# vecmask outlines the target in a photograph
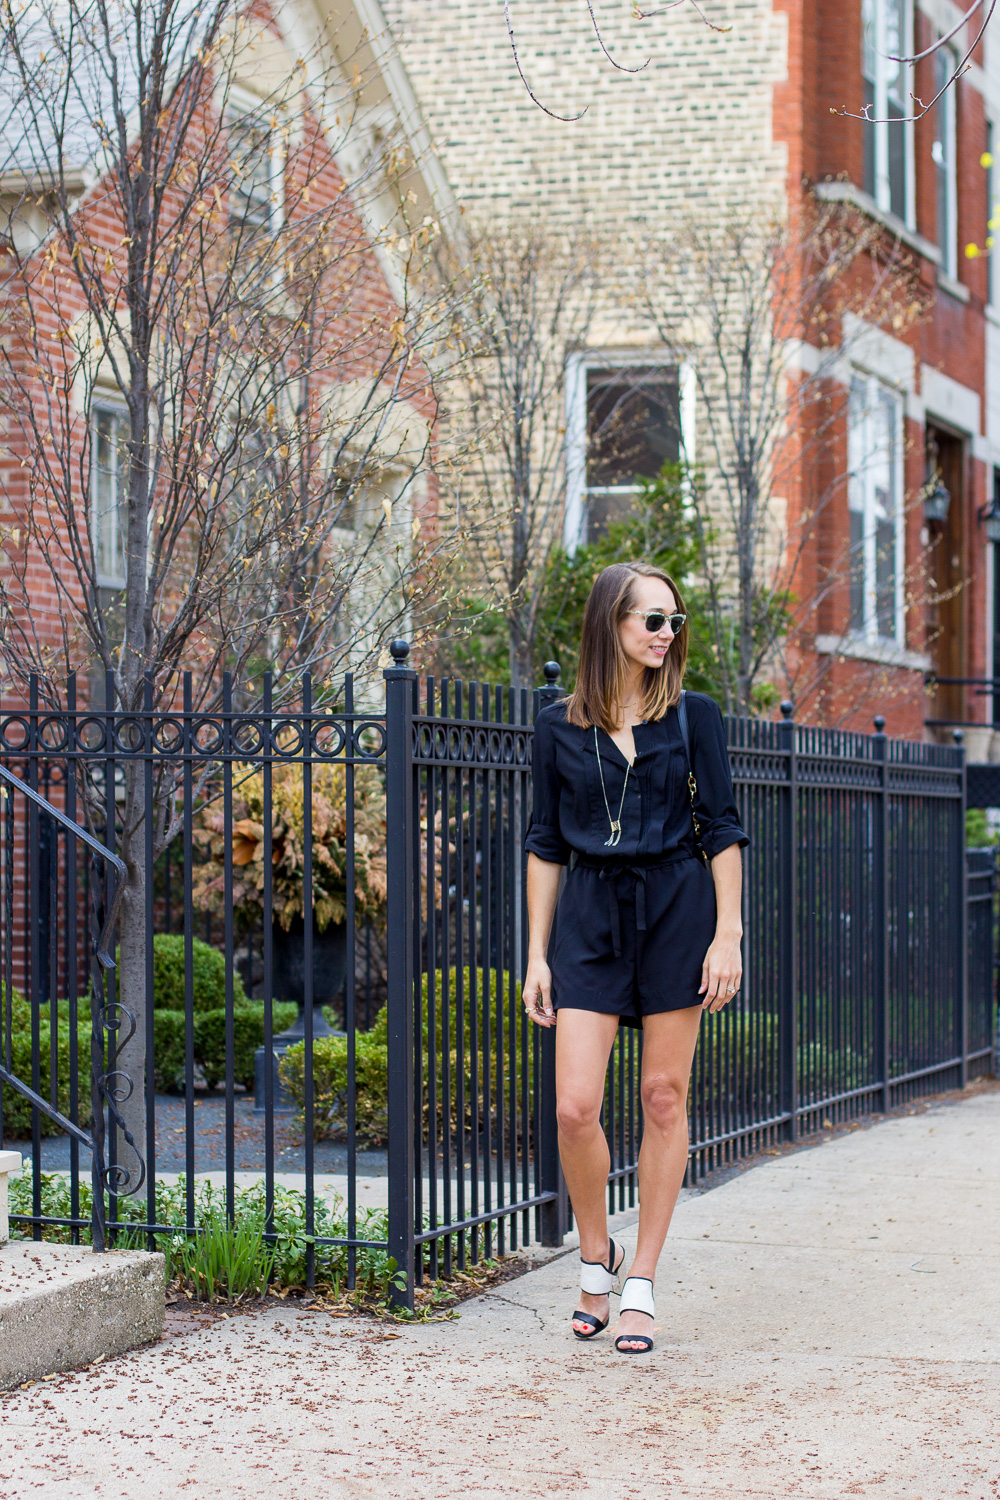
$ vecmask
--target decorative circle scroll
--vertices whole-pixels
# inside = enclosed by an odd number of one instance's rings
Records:
[[[5,751],[16,753],[26,750],[30,740],[30,732],[28,720],[19,716],[12,716],[4,719],[0,736],[0,742]],[[11,729],[20,731],[20,735],[11,735]]]
[[[222,723],[209,718],[198,718],[193,721],[192,730],[192,747],[197,755],[207,757],[218,755],[222,749],[224,741],[224,733]]]
[[[310,746],[312,755],[322,760],[331,760],[344,756],[346,744],[346,732],[343,724],[334,720],[328,720],[313,726],[310,736]]]
[[[387,736],[384,722],[377,720],[368,720],[355,725],[352,736],[352,753],[360,758],[375,760],[385,755],[387,743]]]
[[[69,725],[67,720],[60,716],[49,716],[39,721],[38,738],[41,746],[48,753],[60,753],[66,751],[69,747]]]
[[[242,718],[234,722],[232,729],[232,741],[234,750],[241,756],[248,757],[259,755],[263,747],[265,737],[262,724],[254,719]]]
[[[302,724],[287,720],[272,725],[269,737],[271,753],[282,759],[293,759],[301,754],[304,744],[304,730]]]
[[[88,716],[78,720],[76,734],[77,748],[91,752],[99,752],[105,750],[106,740],[106,722],[96,716]]]
[[[182,753],[184,741],[184,732],[182,720],[174,718],[160,718],[154,725],[152,735],[152,744],[155,751],[167,755],[172,755]]]
[[[142,723],[138,718],[128,717],[115,719],[113,728],[114,742],[115,749],[125,754],[133,754],[141,752],[145,745],[145,735]]]

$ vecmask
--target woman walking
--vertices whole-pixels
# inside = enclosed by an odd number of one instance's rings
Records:
[[[596,579],[585,609],[577,685],[573,695],[542,710],[535,723],[533,759],[534,808],[526,843],[529,955],[522,1000],[532,1021],[556,1028],[556,1091],[561,1161],[581,1239],[581,1300],[571,1325],[578,1339],[589,1339],[604,1330],[624,1253],[608,1236],[605,1198],[611,1155],[600,1122],[608,1061],[619,1024],[643,1030],[641,1094],[644,1126],[638,1165],[640,1212],[636,1253],[621,1295],[615,1346],[621,1353],[645,1353],[653,1347],[653,1279],[687,1163],[687,1090],[701,1013],[719,1010],[733,998],[741,982],[741,847],[748,843],[735,806],[721,713],[711,698],[681,691],[689,636],[681,593],[668,575],[645,563],[610,565]],[[561,866],[571,866],[560,898]]]

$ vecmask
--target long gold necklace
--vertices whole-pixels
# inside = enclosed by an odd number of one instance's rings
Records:
[[[612,818],[608,801],[600,754],[597,727],[595,723],[594,728],[595,750],[603,797],[611,831],[610,837],[604,841],[604,847],[614,847],[621,839],[621,820],[626,792],[632,763],[626,761],[626,769],[620,805],[617,819]]]

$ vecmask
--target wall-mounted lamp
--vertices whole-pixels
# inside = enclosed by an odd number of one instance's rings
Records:
[[[944,524],[947,520],[952,496],[938,473],[925,489],[923,499],[924,516],[926,522]]]
[[[1000,543],[1000,498],[995,494],[990,503],[981,507],[977,513],[978,520],[984,524],[986,539],[989,543]]]

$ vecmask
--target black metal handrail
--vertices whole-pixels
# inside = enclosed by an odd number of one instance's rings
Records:
[[[116,968],[111,946],[125,889],[126,865],[122,859],[18,776],[0,764],[0,803],[7,804],[12,792],[18,793],[91,851],[95,862],[100,861],[115,877],[113,893],[99,929],[94,933],[91,981],[92,1060],[91,1077],[92,1128],[89,1133],[12,1072],[0,1055],[0,1082],[12,1089],[56,1123],[69,1137],[92,1151],[92,1236],[94,1252],[104,1251],[106,1239],[105,1191],[123,1197],[138,1191],[145,1179],[145,1164],[132,1135],[125,1127],[115,1105],[110,1073],[104,1067],[104,1030],[121,1032],[124,1021],[132,1028],[118,1040],[119,1048],[135,1031],[135,1018],[119,1001],[105,1002],[103,976]],[[104,1106],[108,1108],[140,1163],[135,1183],[127,1169],[118,1165],[108,1169],[105,1160]],[[12,879],[5,881],[8,896],[7,925],[8,941],[12,928]],[[6,841],[5,858],[11,858],[10,840]]]

